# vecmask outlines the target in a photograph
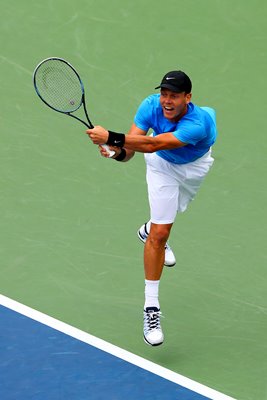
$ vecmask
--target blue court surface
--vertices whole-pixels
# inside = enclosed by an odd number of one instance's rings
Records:
[[[4,296],[0,296],[1,341],[0,346],[0,400],[24,400],[28,399],[45,400],[50,399],[83,400],[88,399],[97,400],[107,399],[111,400],[160,399],[202,400],[209,399],[231,399],[228,397],[184,378],[187,386],[191,385],[203,392],[211,393],[211,398],[174,382],[180,375],[170,372],[170,379],[166,379],[161,375],[168,374],[168,371],[139,357],[132,355],[132,362],[126,361],[127,356],[131,361],[131,354],[102,341],[52,318],[13,301],[9,299],[13,308],[12,309],[2,304],[8,302]],[[147,365],[150,370],[155,369],[155,373],[147,370]],[[95,339],[95,345],[88,344]],[[72,336],[81,336],[79,340]],[[70,331],[73,335],[64,333]],[[19,312],[15,311],[14,308],[18,308]],[[117,356],[111,353],[119,353]],[[56,329],[51,326],[56,325]]]

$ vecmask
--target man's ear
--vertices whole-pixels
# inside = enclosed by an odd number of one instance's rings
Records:
[[[186,93],[186,101],[187,105],[191,100],[192,96],[192,93],[188,93],[187,95]]]

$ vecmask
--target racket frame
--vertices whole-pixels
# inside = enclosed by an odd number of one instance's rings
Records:
[[[87,128],[91,129],[95,128],[91,121],[88,114],[85,101],[85,92],[83,83],[77,71],[76,70],[69,62],[62,58],[58,57],[48,57],[40,62],[36,67],[34,70],[33,75],[33,82],[35,90],[40,99],[50,108],[56,111],[74,118],[84,124]],[[56,108],[52,106],[43,98],[38,89],[38,87],[36,81],[36,75],[38,71],[39,67],[50,60],[57,60],[63,62],[69,66],[73,71],[77,77],[79,81],[82,92],[82,95],[80,104],[74,110],[70,111],[63,111]],[[84,112],[88,122],[86,122],[77,116],[72,114],[79,109],[83,104],[83,106]],[[115,153],[114,151],[110,150],[108,146],[104,144],[100,146],[102,146],[109,154],[109,158],[116,154]]]
[[[42,101],[49,107],[55,111],[68,115],[80,121],[81,122],[90,129],[93,129],[94,127],[90,119],[86,108],[85,99],[85,95],[84,86],[82,81],[78,73],[74,67],[67,61],[62,58],[56,57],[50,57],[41,61],[36,67],[33,73],[33,83],[37,94]],[[74,110],[70,111],[63,111],[56,108],[52,106],[43,98],[38,89],[38,87],[36,81],[36,75],[38,71],[39,67],[50,60],[57,60],[63,62],[69,66],[75,74],[77,77],[79,81],[82,93],[81,101],[80,103]],[[78,117],[72,114],[73,113],[79,109],[83,104],[84,111],[88,122],[88,123],[84,121]]]

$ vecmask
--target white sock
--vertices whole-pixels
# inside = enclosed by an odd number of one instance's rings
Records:
[[[159,280],[155,281],[149,280],[145,280],[145,303],[144,307],[145,309],[148,307],[156,307],[159,309],[160,307],[158,298],[159,290],[159,285],[160,281]]]

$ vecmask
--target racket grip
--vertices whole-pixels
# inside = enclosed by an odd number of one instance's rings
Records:
[[[110,150],[109,146],[105,144],[101,144],[101,147],[105,149],[109,154],[109,158],[110,158],[115,155],[115,151],[111,150]]]

